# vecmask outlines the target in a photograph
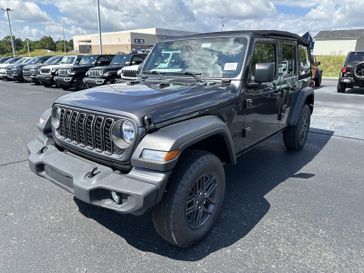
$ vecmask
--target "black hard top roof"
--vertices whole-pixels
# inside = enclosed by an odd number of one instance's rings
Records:
[[[290,39],[297,40],[298,43],[308,46],[308,42],[304,39],[298,35],[296,34],[284,31],[272,30],[240,30],[238,31],[225,31],[219,32],[201,33],[189,35],[177,36],[166,40],[177,40],[186,38],[201,37],[219,37],[229,35],[227,36],[242,35],[247,35],[264,38],[286,38]]]

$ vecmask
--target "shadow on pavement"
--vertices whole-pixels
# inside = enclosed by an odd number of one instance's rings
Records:
[[[284,147],[281,134],[275,136],[240,157],[236,166],[225,166],[227,181],[226,196],[222,215],[209,236],[200,244],[190,249],[180,249],[170,245],[160,238],[153,228],[150,213],[140,216],[122,215],[109,210],[95,207],[76,200],[81,213],[88,217],[93,219],[124,239],[132,246],[142,251],[151,252],[177,260],[197,261],[220,249],[230,246],[244,237],[254,228],[270,209],[269,203],[264,196],[290,177],[302,178],[302,183],[316,175],[315,174],[299,172],[303,167],[314,159],[327,144],[334,132],[323,130],[315,130],[320,133],[310,133],[307,144],[301,152],[288,152]]]

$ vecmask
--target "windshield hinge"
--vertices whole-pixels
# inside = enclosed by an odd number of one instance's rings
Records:
[[[148,132],[148,133],[153,131],[155,130],[155,126],[152,121],[151,117],[147,116],[144,116],[143,118],[143,122],[147,132]]]

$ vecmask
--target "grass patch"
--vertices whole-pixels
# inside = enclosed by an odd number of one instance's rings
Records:
[[[334,55],[336,56],[316,56],[317,60],[321,62],[320,69],[324,70],[323,71],[323,77],[338,77],[341,69],[344,63],[346,56],[338,56]]]

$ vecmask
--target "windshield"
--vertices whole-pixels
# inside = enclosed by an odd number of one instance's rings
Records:
[[[13,64],[21,64],[25,63],[28,59],[26,58],[22,58],[18,60]]]
[[[347,65],[352,65],[353,63],[360,62],[364,62],[364,52],[352,52],[349,56],[348,60],[347,61]]]
[[[79,64],[80,65],[88,65],[95,64],[97,60],[97,56],[95,55],[92,55],[88,56],[84,56],[81,60]]]
[[[34,57],[36,58],[28,59],[30,60],[26,63],[31,64],[35,64],[42,58],[38,57]]]
[[[125,54],[121,55],[116,55],[112,60],[111,65],[125,65],[127,61],[128,62],[129,62],[131,58],[131,54]]]
[[[64,56],[60,62],[59,63],[60,65],[67,64],[73,64],[76,58],[75,56]]]
[[[143,69],[143,73],[153,73],[154,71],[166,74],[176,74],[192,73],[201,75],[207,77],[228,78],[237,76],[240,72],[247,42],[246,38],[238,37],[218,37],[216,38],[203,38],[186,40],[162,42],[158,43],[154,48]]]
[[[3,63],[5,64],[10,64],[14,63],[19,59],[13,58],[9,59],[8,60]]]
[[[57,64],[60,58],[59,56],[55,56],[48,59],[48,60],[44,62],[44,64],[49,65]]]

